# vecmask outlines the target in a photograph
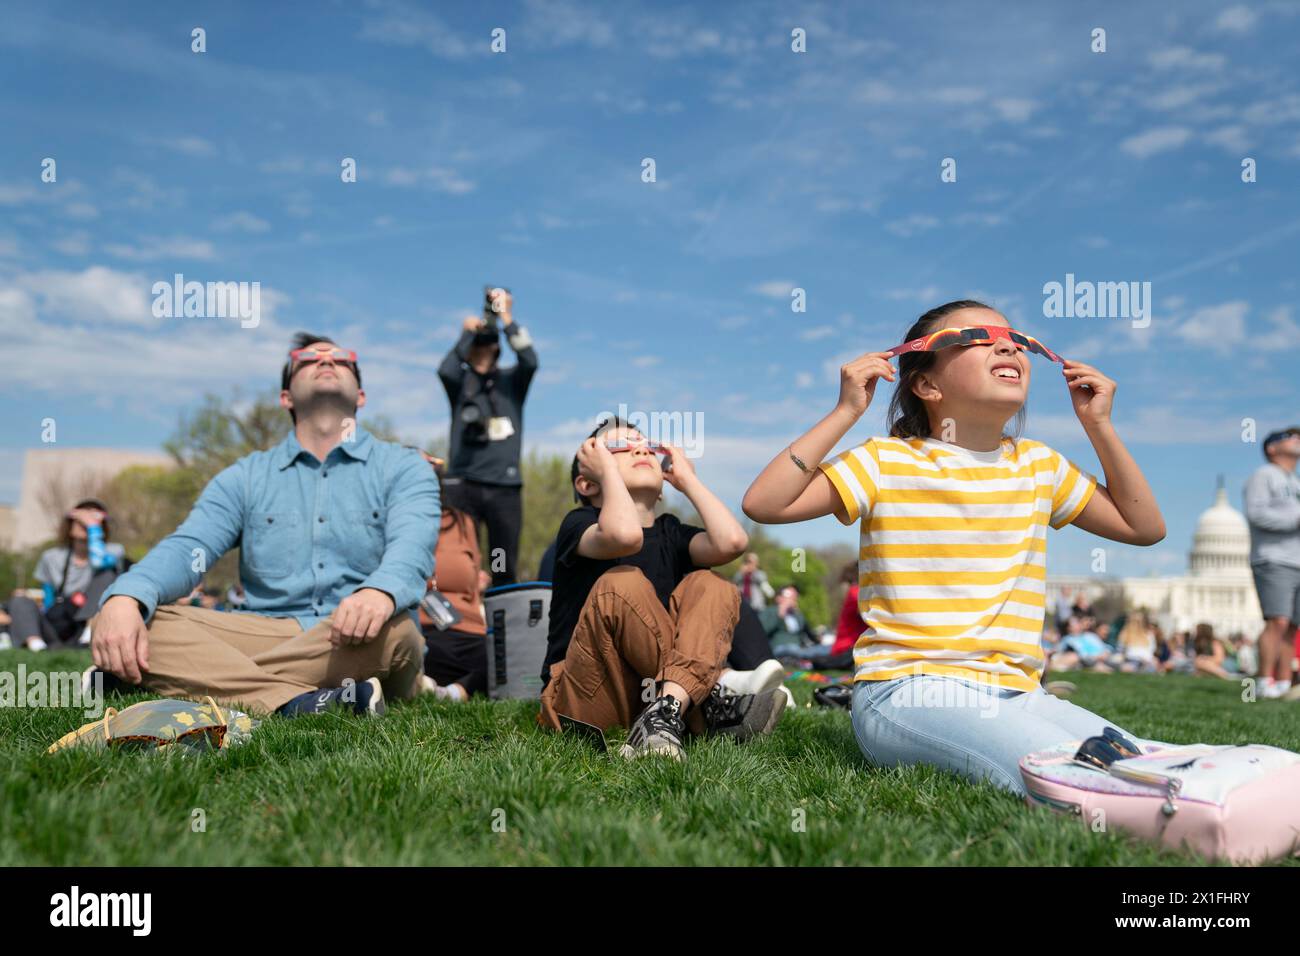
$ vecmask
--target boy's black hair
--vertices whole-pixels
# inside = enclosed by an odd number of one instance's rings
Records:
[[[892,437],[907,438],[911,437],[930,438],[930,421],[924,402],[912,392],[912,384],[919,375],[934,367],[938,352],[906,352],[899,357],[897,382],[888,407],[886,417],[886,431]],[[944,322],[951,313],[966,309],[984,309],[995,311],[992,307],[975,300],[956,300],[933,308],[918,318],[903,337],[903,343],[930,334],[944,327]],[[1015,416],[1011,437],[1019,438],[1023,431],[1027,410],[1022,406]]]
[[[338,345],[330,337],[305,331],[299,331],[292,337],[290,351],[306,348],[314,343],[322,342],[333,345]],[[281,391],[288,391],[292,368],[292,360],[287,360],[282,367],[281,384]],[[362,382],[359,364],[344,363],[353,371],[359,389]],[[296,412],[291,408],[289,412],[292,421],[296,424]]]
[[[602,420],[587,437],[588,439],[597,437],[607,431],[621,427],[630,428],[631,426],[617,416],[611,416]],[[570,483],[574,496],[574,500],[585,506],[591,506],[591,499],[579,494],[574,483],[579,475],[579,462],[576,453],[572,460]]]

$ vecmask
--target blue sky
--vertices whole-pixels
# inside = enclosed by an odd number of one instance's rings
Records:
[[[1182,571],[1196,516],[1211,503],[1219,472],[1240,509],[1242,482],[1262,461],[1258,445],[1242,442],[1243,417],[1265,431],[1297,422],[1297,249],[1300,227],[1300,3],[1036,4],[1017,8],[981,2],[870,4],[371,3],[27,4],[8,8],[0,45],[0,324],[8,350],[0,428],[0,501],[17,498],[22,450],[40,445],[40,420],[55,417],[60,444],[156,448],[205,391],[259,391],[275,383],[290,333],[301,327],[330,333],[360,352],[370,404],[416,441],[446,432],[448,410],[434,371],[463,315],[476,311],[484,281],[511,285],[543,365],[527,407],[526,444],[569,454],[599,411],[618,407],[703,414],[702,475],[733,505],[764,461],[831,407],[842,360],[896,344],[920,311],[953,298],[979,296],[1062,354],[1094,364],[1117,382],[1116,427],[1155,488],[1170,533],[1156,548],[1109,548],[1110,570],[1123,575]],[[155,319],[149,288],[179,271],[188,279],[262,283],[263,319],[251,330],[230,319]],[[1045,318],[1042,287],[1070,273],[1080,280],[1152,282],[1153,322],[1142,330],[1123,318]],[[1101,475],[1057,370],[1037,358],[1026,432]],[[1070,528],[1053,536],[1048,565],[1055,572],[1086,572],[1096,539]],[[790,542],[853,542],[856,534],[829,520],[779,531]],[[853,437],[882,434],[887,383]],[[790,311],[790,287],[806,289],[807,312]],[[340,182],[342,158],[357,160],[358,182]],[[43,158],[57,159],[57,183],[40,181]],[[191,52],[192,28],[207,30],[207,53]],[[1241,182],[1242,158],[1257,161],[1257,183]],[[957,160],[957,182],[940,182],[941,161]],[[790,51],[792,29],[806,30],[807,53]],[[1106,29],[1106,53],[1090,51],[1093,28]],[[506,30],[506,53],[489,51],[496,27]],[[657,182],[642,182],[644,158],[655,159]]]

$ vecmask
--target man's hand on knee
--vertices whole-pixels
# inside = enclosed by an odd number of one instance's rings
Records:
[[[148,631],[136,600],[126,595],[116,595],[107,600],[95,618],[91,641],[92,657],[95,665],[134,685],[142,682],[142,672],[148,672]]]
[[[362,588],[342,600],[331,618],[330,642],[336,646],[353,645],[371,642],[377,636],[384,625],[394,613],[395,605],[392,597],[385,592],[372,588]]]

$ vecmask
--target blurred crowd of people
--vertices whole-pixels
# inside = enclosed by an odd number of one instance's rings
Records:
[[[1049,671],[1088,670],[1098,672],[1178,673],[1195,674],[1230,680],[1258,676],[1259,658],[1257,646],[1240,632],[1220,636],[1209,623],[1199,623],[1192,629],[1168,633],[1141,608],[1120,615],[1113,621],[1102,621],[1085,593],[1072,594],[1067,588],[1044,629],[1044,650],[1049,656]]]

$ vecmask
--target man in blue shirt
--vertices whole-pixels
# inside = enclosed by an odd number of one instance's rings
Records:
[[[385,697],[409,698],[420,690],[424,641],[410,610],[422,598],[431,573],[440,517],[437,478],[417,450],[378,440],[356,426],[356,413],[365,403],[356,356],[323,336],[299,333],[282,372],[280,401],[295,427],[278,446],[242,458],[210,480],[185,522],[107,589],[91,627],[94,663],[124,680],[168,696],[208,696],[255,711],[298,715],[342,704],[359,713],[383,713]],[[231,613],[172,603],[187,596],[210,566],[233,546],[240,546],[240,574],[246,597],[245,612]]]

